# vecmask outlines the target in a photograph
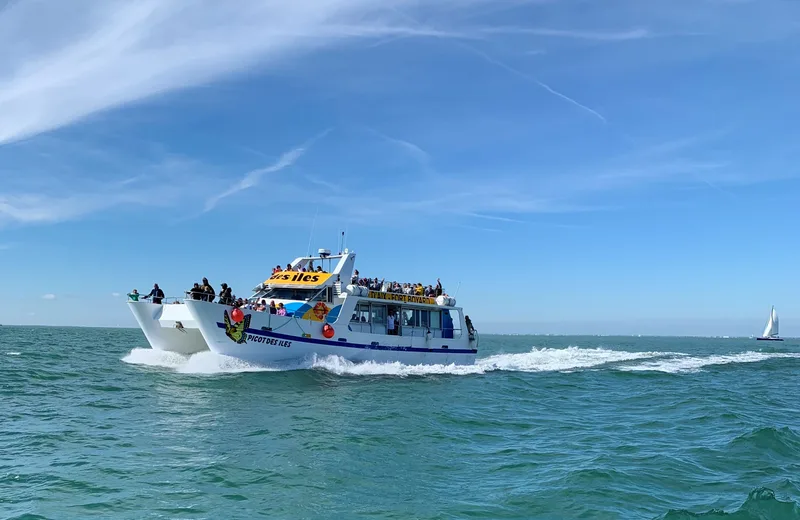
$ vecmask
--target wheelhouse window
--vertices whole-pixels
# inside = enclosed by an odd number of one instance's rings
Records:
[[[306,301],[311,300],[315,301],[320,300],[325,302],[328,298],[328,291],[317,288],[312,289],[302,288],[280,288],[274,287],[267,290],[261,298],[272,299]]]

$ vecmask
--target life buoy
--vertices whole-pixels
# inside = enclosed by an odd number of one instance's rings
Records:
[[[324,337],[329,339],[333,337],[335,333],[334,328],[330,325],[326,323],[326,324],[323,325],[322,329],[322,333]]]

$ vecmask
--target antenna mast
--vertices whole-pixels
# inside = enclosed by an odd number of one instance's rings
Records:
[[[309,239],[307,256],[311,256],[311,247],[312,243],[315,224],[318,214],[319,206],[317,206],[315,213],[314,219],[312,221],[312,225]]]

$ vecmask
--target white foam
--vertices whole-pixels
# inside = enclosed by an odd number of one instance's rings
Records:
[[[186,355],[147,348],[135,348],[121,360],[127,363],[172,369],[176,372],[190,374],[210,374],[256,372],[282,370],[279,368],[272,368],[251,364],[233,357],[225,356],[208,351],[190,355]]]
[[[21,355],[21,352],[18,352],[10,351],[5,353],[7,354],[5,355],[13,356],[17,356]]]
[[[746,352],[723,355],[699,356],[692,356],[663,359],[616,367],[618,370],[629,371],[656,371],[669,373],[698,372],[702,371],[703,367],[739,363],[752,363],[779,358],[800,358],[800,353],[768,353],[748,351]]]
[[[528,372],[566,372],[604,367],[624,371],[654,371],[670,373],[697,372],[708,366],[736,363],[753,363],[775,358],[800,358],[800,353],[779,353],[747,352],[723,355],[697,356],[674,352],[634,352],[599,348],[589,349],[572,346],[564,349],[546,348],[534,348],[529,352],[509,354],[499,354],[477,359],[475,365],[408,365],[397,362],[391,363],[367,362],[355,363],[338,356],[315,357],[310,360],[285,365],[263,366],[207,351],[189,356],[146,348],[136,348],[121,360],[127,363],[166,368],[179,373],[192,374],[215,374],[313,369],[322,370],[339,375],[354,375],[358,376],[385,375],[402,377],[432,375],[462,375],[481,374],[497,371]]]
[[[530,352],[513,354],[500,354],[477,359],[475,365],[407,365],[399,363],[380,363],[372,362],[354,363],[337,356],[320,357],[313,360],[312,367],[341,375],[380,375],[411,376],[444,374],[459,375],[480,374],[495,371],[536,372],[568,371],[600,366],[611,363],[672,355],[684,355],[677,353],[616,351],[602,348],[586,349],[575,347],[569,347],[565,349],[533,348]]]

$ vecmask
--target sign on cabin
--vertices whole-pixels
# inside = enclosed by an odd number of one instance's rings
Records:
[[[398,293],[387,293],[376,291],[369,291],[368,298],[388,300],[410,303],[428,304],[432,305],[436,304],[435,298],[414,295],[410,295]]]
[[[320,285],[327,281],[332,275],[331,273],[309,272],[285,271],[281,271],[274,274],[263,283],[268,284],[291,285],[308,286],[315,286]]]

